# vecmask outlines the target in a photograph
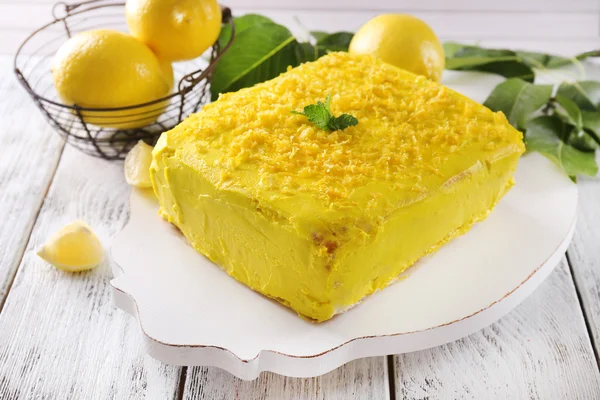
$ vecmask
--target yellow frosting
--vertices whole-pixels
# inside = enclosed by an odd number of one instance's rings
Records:
[[[161,137],[154,150],[151,174],[163,217],[178,226],[193,246],[235,278],[254,289],[283,303],[305,316],[321,322],[357,303],[366,295],[386,286],[420,257],[468,230],[473,223],[485,218],[504,193],[511,187],[513,174],[524,147],[521,133],[510,126],[502,113],[497,113],[441,85],[366,56],[334,53],[300,66],[272,80],[237,92],[226,94]],[[319,129],[302,116],[289,113],[325,99],[330,92],[332,114],[350,113],[358,119],[358,124],[342,131],[328,132]]]

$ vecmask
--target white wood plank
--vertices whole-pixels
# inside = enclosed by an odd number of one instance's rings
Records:
[[[600,182],[595,179],[580,179],[578,184],[580,192],[578,219],[574,239],[568,252],[575,280],[580,294],[589,328],[593,337],[596,349],[600,349],[600,245],[600,211],[599,207],[600,201]]]
[[[0,228],[0,309],[21,258],[34,222],[58,163],[64,144],[61,138],[52,130],[25,91],[18,83],[12,70],[12,60],[5,56],[0,58],[0,133],[0,208],[3,218]]]
[[[570,56],[578,54],[582,52],[600,48],[600,37],[587,39],[577,39],[573,40],[567,39],[541,40],[519,38],[513,39],[485,39],[479,40],[459,37],[445,36],[440,38],[441,41],[456,41],[464,43],[477,44],[485,47],[496,48],[505,48],[519,50],[525,50],[545,52],[559,55]],[[27,33],[23,31],[7,31],[0,34],[0,56],[3,55],[9,56],[15,53],[18,47],[26,37]],[[44,55],[47,52],[53,53],[56,49],[51,46],[41,50]],[[24,54],[30,54],[32,49],[39,47],[34,44],[24,51]],[[302,34],[300,31],[295,34]]]
[[[455,0],[405,0],[401,1],[395,0],[371,0],[367,2],[363,0],[329,0],[325,2],[321,0],[305,0],[300,3],[295,0],[228,0],[222,2],[231,7],[242,8],[275,9],[301,8],[308,10],[337,9],[370,10],[405,10],[412,11],[419,10],[452,11],[567,11],[600,11],[600,4],[595,0],[530,0],[526,1],[518,0],[491,1]],[[51,5],[57,2],[56,0],[20,0],[21,3]],[[5,3],[13,3],[15,0],[0,0],[0,4]],[[78,1],[74,0],[67,3],[73,3]]]
[[[0,27],[4,30],[17,29],[21,30],[36,29],[54,21],[53,11],[53,4],[32,4],[25,2],[13,2],[5,4],[0,3]],[[84,19],[91,21],[95,20],[102,21],[118,21],[125,24],[125,19],[124,6],[120,6],[118,1],[113,2],[106,2],[106,4],[112,4],[112,6],[95,9],[86,13],[76,14],[86,8],[82,7],[73,11],[73,15],[69,17],[69,21],[80,21]],[[57,5],[56,12],[56,16],[60,18],[66,15],[65,8]],[[55,25],[60,26],[60,23]]]
[[[456,41],[464,43],[470,43],[492,48],[502,48],[537,51],[560,55],[571,56],[582,52],[600,48],[600,36],[596,38],[571,40],[567,39],[563,40],[558,39],[552,40],[535,40],[518,38],[514,39],[488,39],[478,40],[460,37],[444,36],[439,39],[443,41]],[[4,54],[8,56],[14,54],[19,46],[28,34],[24,31],[11,31],[0,32],[0,56]],[[42,53],[48,52],[53,53],[55,49],[51,47],[46,47]],[[32,51],[25,51],[26,55]],[[301,34],[297,31],[296,34]]]
[[[513,14],[469,12],[461,13],[427,12],[412,12],[411,14],[420,18],[429,24],[440,37],[451,37],[467,39],[544,39],[586,39],[598,37],[600,33],[600,17],[598,13],[517,13]],[[299,10],[263,10],[259,12],[290,28],[294,34],[299,35],[303,32],[298,25],[298,20],[308,30],[322,30],[333,31],[344,30],[355,31],[371,18],[382,13],[378,11],[322,11],[318,12]],[[234,10],[234,14],[239,15],[252,12],[249,8]]]
[[[386,357],[374,357],[351,362],[321,377],[305,379],[284,377],[273,373],[262,373],[256,381],[243,381],[222,370],[215,368],[195,367],[188,370],[183,399],[188,400],[204,399],[209,400],[223,399],[282,400],[293,400],[324,399],[328,400],[365,399],[389,399],[389,390]]]
[[[396,357],[395,370],[396,398],[423,399],[427,398],[458,399],[598,399],[600,394],[600,375],[591,346],[568,267],[565,260],[533,295],[512,312],[491,326],[462,340],[433,349],[403,355]]]
[[[43,25],[50,22],[54,19],[52,16],[52,4],[30,4],[26,2],[11,2],[9,3],[0,3],[0,26],[4,30],[15,29],[24,30],[31,28],[36,29]]]
[[[292,8],[318,11],[330,9],[397,11],[421,11],[425,10],[438,11],[465,11],[469,12],[478,11],[493,11],[512,12],[533,11],[537,12],[564,11],[572,12],[577,11],[600,11],[600,3],[594,0],[530,0],[526,1],[518,0],[491,1],[487,0],[482,1],[464,0],[405,0],[401,1],[395,0],[371,0],[367,1],[361,0],[304,0],[300,2],[293,0],[228,0],[224,1],[228,6],[238,8],[275,9],[287,9]]]
[[[575,280],[584,310],[588,326],[594,340],[597,360],[600,366],[600,357],[598,353],[600,346],[600,249],[600,210],[598,206],[600,202],[600,181],[596,178],[581,178],[578,183],[580,193],[577,225],[573,241],[568,251],[570,262]],[[587,78],[600,81],[600,65],[593,68],[586,68]]]
[[[514,13],[469,11],[461,12],[427,11],[411,11],[411,13],[429,23],[439,36],[451,36],[475,39],[486,38],[504,38],[555,39],[599,37],[600,33],[600,12],[530,12]],[[297,17],[309,30],[356,30],[369,19],[385,11],[379,10],[352,10],[342,7],[319,11],[299,9],[257,9],[253,7],[237,7],[233,9],[235,16],[250,12],[256,12],[266,15],[283,24],[292,27]],[[11,30],[34,30],[52,20],[50,9],[46,6],[24,3],[0,4],[0,25],[4,31]],[[108,8],[103,10],[94,10],[95,15],[116,15],[111,21],[122,20],[119,8]]]
[[[575,39],[587,41],[600,39],[600,11],[581,10],[580,12],[541,9],[535,8],[536,12],[500,12],[467,10],[451,12],[432,9],[408,11],[429,23],[443,40],[506,40],[529,41],[550,40],[563,43],[563,48],[567,49],[567,44]],[[341,5],[321,11],[290,7],[262,9],[249,2],[240,2],[233,8],[236,15],[253,12],[264,14],[289,27],[297,36],[302,37],[306,34],[305,30],[324,30],[329,31],[346,30],[355,31],[370,18],[387,11],[374,8],[364,10]],[[49,4],[26,1],[17,3],[0,3],[0,54],[13,54],[21,42],[31,31],[52,20]],[[105,26],[113,28],[124,29],[124,20],[118,7],[95,12],[94,20],[80,21],[84,28]],[[57,25],[41,38],[53,37],[63,29]]]
[[[112,237],[124,224],[128,215],[128,188],[124,181],[121,163],[109,162],[83,155],[71,147],[67,147],[34,229],[24,257],[0,318],[0,399],[172,399],[176,397],[180,368],[167,366],[147,356],[142,346],[142,339],[138,324],[132,317],[113,307],[109,283],[111,275],[109,260],[88,273],[73,274],[60,271],[44,262],[35,254],[35,250],[54,232],[66,223],[77,218],[85,219],[94,229],[107,249]]]

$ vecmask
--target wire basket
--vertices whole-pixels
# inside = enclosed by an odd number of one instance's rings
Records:
[[[234,38],[234,25],[229,8],[222,8],[223,23],[231,26],[231,37],[222,49],[217,41],[210,51],[210,59],[198,58],[194,60],[172,64],[177,85],[173,93],[165,97],[146,103],[116,108],[88,108],[65,104],[60,100],[54,86],[50,70],[51,61],[58,48],[73,35],[79,32],[102,28],[126,31],[124,2],[118,3],[105,0],[92,0],[74,4],[56,3],[52,10],[54,20],[35,31],[20,45],[14,60],[14,70],[19,80],[48,121],[67,142],[87,154],[109,160],[123,159],[130,148],[141,139],[153,145],[161,133],[170,129],[210,100],[209,86],[216,63],[230,46]],[[148,124],[140,128],[128,129],[132,125],[138,125],[148,120]],[[115,128],[96,126],[93,122],[109,125]]]

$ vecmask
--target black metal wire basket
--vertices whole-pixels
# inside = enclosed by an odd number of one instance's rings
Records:
[[[221,49],[217,41],[212,47],[209,60],[202,58],[173,64],[176,86],[174,91],[168,96],[146,103],[117,108],[87,108],[62,103],[55,90],[50,69],[51,60],[60,46],[74,34],[93,29],[105,28],[126,31],[124,2],[112,2],[108,0],[91,0],[73,4],[57,3],[52,10],[54,20],[35,31],[20,45],[14,60],[14,70],[19,80],[49,122],[69,143],[87,154],[109,160],[123,159],[129,149],[140,140],[153,144],[161,133],[173,127],[210,100],[209,87],[215,65],[234,40],[234,26],[229,8],[222,8],[223,23],[230,25],[232,34],[227,44]],[[127,129],[127,127],[146,120],[151,123],[139,128]],[[113,129],[94,125],[93,121],[101,121],[103,126],[109,124]]]

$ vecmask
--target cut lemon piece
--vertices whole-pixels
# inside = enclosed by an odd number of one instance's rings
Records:
[[[152,160],[152,153],[153,147],[140,140],[129,152],[125,158],[124,169],[125,178],[127,183],[133,186],[141,188],[148,188],[152,187],[152,184],[149,171]]]
[[[63,270],[73,272],[88,270],[94,267],[103,261],[104,257],[104,251],[101,243],[93,231],[84,221],[77,220],[64,227],[48,239],[48,240],[37,253],[40,257],[57,268]]]

